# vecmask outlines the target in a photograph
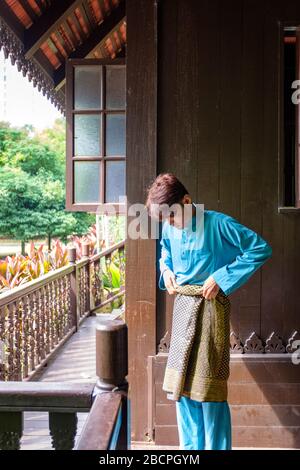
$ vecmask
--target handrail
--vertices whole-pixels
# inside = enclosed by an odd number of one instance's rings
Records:
[[[57,450],[67,449],[84,450],[127,450],[130,438],[129,427],[129,416],[128,383],[126,379],[128,372],[128,344],[127,325],[122,319],[99,322],[96,331],[96,371],[98,378],[97,383],[42,382],[0,382],[0,450],[19,450],[23,431],[23,411],[47,411],[49,415],[49,428],[52,441],[52,447]],[[89,413],[76,446],[75,441],[77,433],[77,413],[89,411]]]
[[[59,411],[70,412],[77,411],[84,412],[89,411],[92,405],[92,395],[94,387],[93,383],[48,382],[34,382],[12,381],[10,382],[0,382],[0,412],[31,411]]]
[[[65,341],[76,331],[85,318],[104,306],[115,301],[125,294],[124,283],[125,261],[124,250],[126,241],[122,241],[95,255],[89,256],[89,244],[83,246],[83,258],[76,261],[76,247],[68,247],[68,253],[69,265],[47,273],[38,278],[0,294],[0,380],[31,380]],[[109,268],[114,251],[118,257],[121,281],[121,287],[106,296],[102,280],[102,273],[105,268],[109,279],[113,276]]]
[[[68,265],[49,272],[41,276],[22,285],[13,288],[0,294],[0,308],[7,303],[13,301],[21,295],[26,295],[32,292],[36,289],[46,284],[47,282],[58,279],[61,275],[65,275],[71,273],[74,269],[74,265]],[[124,240],[104,250],[97,254],[78,260],[76,263],[77,269],[89,263],[99,260],[100,258],[104,257],[125,246],[125,242]]]
[[[111,254],[112,253],[117,250],[125,247],[125,240],[123,240],[102,251],[101,252],[91,256],[90,259],[91,263],[92,262],[99,260],[101,258]]]
[[[74,265],[69,265],[49,272],[43,275],[38,278],[28,282],[23,285],[18,286],[1,294],[0,295],[0,307],[2,307],[8,303],[13,301],[20,297],[28,294],[47,284],[49,282],[57,279],[74,271]]]
[[[122,403],[122,397],[120,394],[113,392],[106,392],[97,395],[95,399],[88,417],[86,421],[79,440],[76,446],[75,450],[108,450],[110,445],[112,435],[116,426]]]

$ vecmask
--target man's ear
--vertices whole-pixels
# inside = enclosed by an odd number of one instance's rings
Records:
[[[190,204],[192,203],[192,199],[190,195],[189,194],[185,194],[182,200],[182,203],[185,204]]]

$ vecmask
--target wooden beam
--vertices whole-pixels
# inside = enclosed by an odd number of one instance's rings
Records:
[[[44,12],[47,7],[48,9],[48,5],[46,6],[44,6],[43,2],[40,0],[35,0],[35,2],[39,8],[42,13]]]
[[[64,0],[63,2],[60,0],[53,0],[52,5],[48,10],[46,14],[42,15],[37,22],[33,24],[30,28],[24,31],[24,43],[25,57],[28,58],[33,56],[34,54],[47,39],[53,30],[65,20],[83,0]]]
[[[127,205],[128,209],[134,203],[144,203],[146,195],[146,189],[148,185],[157,174],[157,0],[126,0],[126,17],[128,28],[128,43],[126,62],[126,154],[127,158],[126,171]],[[157,272],[156,255],[156,239],[135,239],[128,237],[126,241],[126,309],[125,316],[128,327],[129,367],[129,377],[131,401],[131,438],[135,441],[147,441],[148,427],[148,412],[147,407],[148,399],[147,358],[156,354],[157,335],[156,330],[156,276]],[[127,216],[127,227],[132,220],[132,216]]]
[[[51,63],[50,63],[48,59],[45,55],[41,50],[38,50],[35,55],[33,59],[43,70],[48,77],[53,81],[53,67]]]
[[[83,18],[85,22],[88,29],[91,30],[95,27],[95,22],[94,22],[92,17],[91,12],[88,5],[87,5],[86,1],[87,0],[83,1],[81,6],[80,7],[80,11]]]
[[[65,29],[71,40],[74,46],[75,47],[78,41],[76,36],[75,35],[73,31],[69,25],[67,21],[66,20],[63,24],[63,28]]]
[[[19,2],[21,6],[26,13],[28,15],[32,22],[34,22],[37,16],[35,12],[31,7],[27,0],[19,0]]]
[[[10,382],[0,382],[0,411],[14,411],[21,410],[23,411],[51,409],[83,409],[88,411],[92,405],[92,396],[94,384],[85,383],[47,382],[34,382],[12,381]]]
[[[77,58],[85,58],[94,48],[98,46],[105,37],[109,34],[111,30],[115,28],[118,24],[124,18],[126,13],[125,6],[125,1],[121,0],[121,1],[118,7],[112,11],[110,15],[94,30],[89,38],[74,51],[69,55],[68,59]],[[63,84],[65,79],[65,63],[54,72],[54,85],[56,90],[60,88]]]
[[[88,0],[84,0],[86,1],[83,4],[83,8],[85,11],[90,23],[93,29],[97,24],[95,19],[92,13],[91,9],[88,4],[87,1]]]

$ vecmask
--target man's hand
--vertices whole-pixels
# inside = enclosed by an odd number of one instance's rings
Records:
[[[203,297],[208,300],[213,299],[215,298],[220,288],[212,276],[209,276],[203,285]]]
[[[166,287],[169,294],[174,294],[176,293],[175,288],[177,285],[175,278],[175,274],[170,270],[168,269],[164,271],[163,276],[164,282]]]

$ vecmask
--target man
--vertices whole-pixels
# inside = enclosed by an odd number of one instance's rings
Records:
[[[230,322],[229,318],[230,304],[227,296],[243,285],[271,256],[272,250],[269,244],[256,233],[229,215],[210,210],[203,210],[197,215],[197,207],[187,190],[173,173],[165,173],[159,175],[148,189],[146,207],[150,216],[164,223],[162,227],[159,288],[175,295],[169,356],[164,379],[163,389],[170,392],[168,398],[176,400],[176,412],[180,445],[181,449],[231,450],[231,422],[230,411],[227,400],[227,381],[229,374],[229,340]]]

